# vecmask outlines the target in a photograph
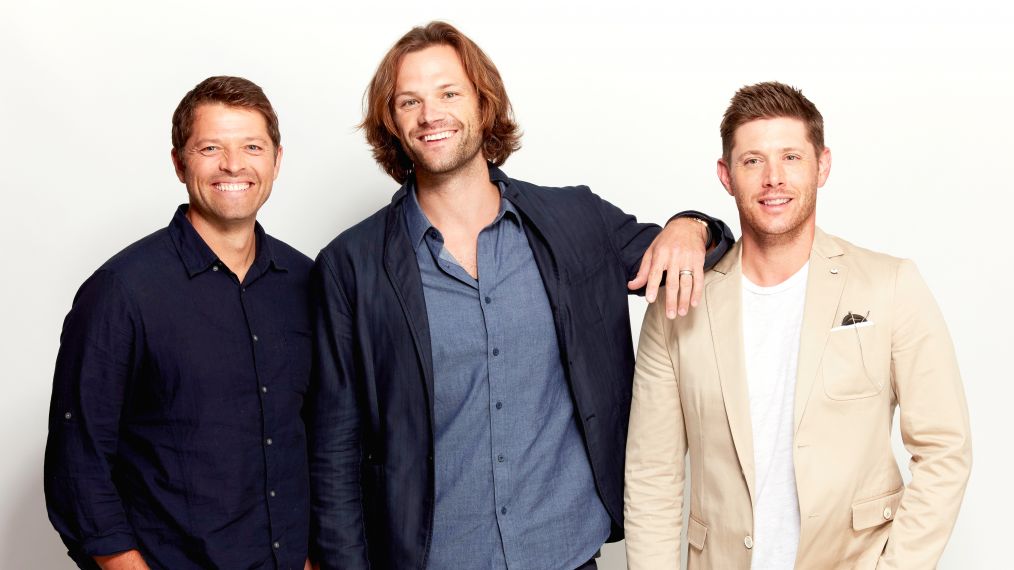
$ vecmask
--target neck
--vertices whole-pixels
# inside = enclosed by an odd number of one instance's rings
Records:
[[[759,235],[744,225],[742,244],[742,273],[754,284],[764,287],[773,286],[783,282],[801,269],[809,259],[815,233],[815,225],[809,224],[793,234],[778,236]]]
[[[495,219],[500,207],[500,194],[497,185],[490,181],[486,160],[479,154],[476,159],[451,173],[437,174],[418,172],[416,181],[417,187],[417,197],[421,208],[431,222],[444,234],[478,233]]]
[[[253,263],[256,253],[255,221],[244,222],[225,226],[221,226],[210,222],[201,216],[193,214],[192,208],[187,211],[187,217],[197,232],[216,255],[237,277],[242,284],[247,272]]]

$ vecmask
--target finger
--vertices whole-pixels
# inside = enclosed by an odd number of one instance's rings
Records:
[[[665,295],[666,317],[672,319],[676,317],[677,311],[677,295],[680,288],[680,282],[677,276],[676,268],[667,272],[666,280]]]
[[[646,298],[650,303],[656,300],[659,285],[668,266],[668,256],[661,252],[652,256],[651,267],[648,274],[646,289]]]
[[[700,302],[704,292],[704,256],[697,255],[693,267],[694,271],[693,280],[693,287],[691,299],[691,305],[696,308]]]
[[[645,286],[647,279],[652,257],[652,251],[649,247],[642,258],[638,271],[634,279],[628,282],[628,289],[633,290],[637,290]]]
[[[684,316],[688,313],[694,276],[689,274],[684,274],[679,276],[679,288],[677,312],[679,316]]]

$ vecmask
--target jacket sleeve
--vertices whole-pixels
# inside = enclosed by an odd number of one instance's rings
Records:
[[[931,294],[912,263],[904,260],[898,269],[895,296],[898,313],[892,329],[892,378],[900,408],[900,427],[904,445],[911,455],[910,467],[912,476],[892,525],[886,547],[877,568],[934,568],[949,538],[960,507],[971,467],[971,443],[968,411],[953,346],[942,316]]]
[[[91,556],[106,555],[137,548],[137,543],[112,476],[119,439],[119,423],[126,390],[135,372],[133,362],[135,351],[135,319],[129,297],[113,274],[99,270],[82,285],[65,320],[55,369],[44,470],[44,484],[49,518],[74,558],[86,563]]]
[[[307,417],[311,495],[310,558],[324,569],[369,569],[365,534],[361,480],[360,410],[358,404],[354,359],[353,316],[352,309],[330,260],[322,253],[317,259],[311,280],[315,327],[313,372]]]
[[[656,302],[647,309],[641,331],[634,378],[630,418],[626,449],[624,509],[624,525],[627,562],[630,570],[648,570],[679,567],[687,441],[676,373],[667,338],[668,321],[663,316],[664,306]]]
[[[635,217],[624,212],[615,206],[595,195],[599,203],[599,209],[613,245],[618,253],[628,281],[633,279],[637,274],[644,254],[661,230],[657,224],[647,223],[639,223]],[[705,260],[705,269],[710,269],[731,247],[735,242],[730,228],[722,221],[697,211],[689,210],[676,213],[669,221],[684,217],[695,217],[708,222],[710,240],[706,247],[710,248]],[[644,294],[645,288],[630,292],[640,295]]]

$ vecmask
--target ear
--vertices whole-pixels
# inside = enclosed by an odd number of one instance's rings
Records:
[[[717,172],[719,179],[729,195],[734,196],[731,184],[731,172],[728,164],[724,158],[719,158],[717,162]]]
[[[283,148],[280,144],[275,155],[275,162],[273,172],[273,180],[276,180],[279,174],[280,168],[283,152]]]
[[[185,183],[185,164],[181,156],[177,153],[176,149],[171,149],[171,158],[176,174],[178,178],[181,183]]]
[[[824,185],[830,173],[832,160],[831,157],[831,149],[825,146],[818,159],[818,180],[817,187],[819,188]]]

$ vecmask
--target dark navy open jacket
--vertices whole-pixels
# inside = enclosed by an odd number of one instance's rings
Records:
[[[319,253],[312,281],[317,304],[314,373],[308,418],[311,482],[311,558],[323,568],[425,569],[432,528],[434,500],[433,382],[431,345],[424,295],[415,254],[409,239],[403,210],[407,193],[403,185],[389,205],[340,235]],[[597,489],[614,525],[610,540],[622,539],[624,457],[634,363],[626,284],[636,274],[643,254],[660,230],[658,225],[641,223],[583,187],[547,188],[508,178],[498,168],[490,167],[490,180],[505,182],[504,196],[518,209],[551,306],[563,365]],[[727,225],[695,212],[683,212],[707,219],[718,246],[707,256],[709,268],[734,243]]]

